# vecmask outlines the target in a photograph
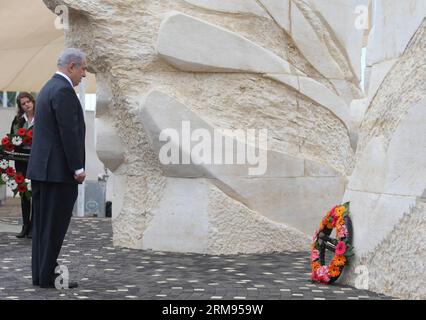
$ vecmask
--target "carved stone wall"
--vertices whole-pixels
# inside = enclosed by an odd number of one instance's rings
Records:
[[[97,150],[100,158],[114,174],[114,241],[116,245],[163,250],[214,253],[258,252],[280,250],[300,250],[308,248],[307,234],[311,234],[325,211],[340,200],[344,192],[347,174],[352,171],[354,154],[350,142],[352,124],[349,114],[349,102],[362,96],[358,84],[360,73],[359,61],[363,32],[353,28],[355,17],[352,7],[368,1],[352,0],[349,6],[339,6],[338,12],[349,19],[337,19],[326,1],[289,0],[189,1],[178,0],[150,1],[44,0],[52,11],[56,5],[64,4],[70,8],[70,28],[66,36],[69,45],[79,47],[88,53],[91,70],[96,74],[98,84],[97,129]],[[184,119],[207,129],[268,129],[268,166],[265,175],[253,177],[247,175],[247,166],[188,165],[180,167],[163,165],[158,160],[158,135],[166,128],[178,129]]]
[[[352,201],[352,214],[355,233],[354,242],[357,254],[346,280],[354,285],[359,279],[354,270],[368,270],[369,289],[404,298],[425,298],[425,288],[424,269],[426,259],[424,253],[424,206],[418,203],[426,188],[426,54],[426,1],[377,1],[373,28],[369,36],[367,59],[368,63],[367,74],[368,102],[369,106],[360,127],[355,169],[349,180],[348,187],[344,199]]]
[[[354,0],[339,1],[321,0],[125,0],[44,0],[49,9],[63,3],[70,8],[70,28],[67,32],[68,45],[82,48],[88,55],[91,71],[96,74],[98,84],[97,127],[97,153],[114,175],[113,225],[115,245],[135,248],[219,254],[305,250],[309,248],[308,235],[312,234],[326,210],[343,200],[350,201],[355,233],[356,258],[351,268],[366,265],[371,275],[370,289],[407,298],[424,297],[422,273],[425,261],[423,243],[424,208],[418,202],[426,186],[425,41],[426,1]],[[248,165],[212,165],[206,164],[164,165],[159,160],[162,144],[159,138],[164,129],[173,129],[183,136],[182,121],[188,121],[193,129],[268,129],[267,171],[259,176],[249,176]],[[372,30],[356,29],[358,6],[371,8]],[[359,87],[361,76],[361,51],[368,34],[365,96]],[[188,150],[172,143],[187,158]],[[355,283],[354,273],[350,273],[347,282]]]

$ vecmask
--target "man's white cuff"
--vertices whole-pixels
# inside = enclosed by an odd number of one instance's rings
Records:
[[[84,168],[80,169],[75,171],[75,175],[77,175],[77,176],[83,173],[84,173]]]

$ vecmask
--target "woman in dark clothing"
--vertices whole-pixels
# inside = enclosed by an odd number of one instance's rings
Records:
[[[17,100],[18,112],[12,123],[11,130],[10,134],[16,134],[20,128],[23,128],[28,131],[28,130],[32,129],[34,123],[35,105],[35,101],[34,97],[30,94],[26,92],[23,92],[18,95]],[[31,200],[26,199],[23,197],[21,197],[21,205],[23,221],[23,226],[21,232],[16,236],[19,238],[25,238],[23,237],[31,238]],[[15,166],[16,172],[22,173],[26,177],[27,167],[28,163],[24,161],[15,161]],[[29,154],[31,150],[31,146],[25,146],[20,148],[19,152],[25,153]]]

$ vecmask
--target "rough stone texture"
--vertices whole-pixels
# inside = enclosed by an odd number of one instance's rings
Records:
[[[327,23],[329,27],[333,32],[338,41],[337,46],[341,48],[343,54],[347,55],[353,74],[357,79],[361,79],[361,62],[360,58],[361,54],[361,48],[363,47],[364,33],[369,27],[368,23],[368,16],[364,19],[353,12],[359,12],[359,8],[368,8],[370,0],[345,0],[339,7],[337,2],[332,3],[328,0],[310,0],[310,4],[320,13],[322,17]],[[363,95],[360,91],[354,88],[354,93],[351,95],[354,97]],[[354,27],[357,23],[366,21],[367,23],[363,26]],[[330,5],[334,5],[336,9],[330,9]]]
[[[426,21],[423,22],[415,34],[404,53],[386,76],[368,109],[360,130],[360,139],[358,147],[358,154],[362,154],[363,150],[370,139],[375,136],[383,135],[388,142],[391,138],[393,133],[401,120],[411,107],[422,100],[426,93],[426,83],[424,79],[426,72],[426,59],[425,55],[426,47]]]
[[[230,198],[225,196],[215,188],[211,193],[208,211],[210,216],[211,221],[209,233],[209,248],[208,253],[221,252],[225,254],[230,254],[236,252],[256,252],[263,251],[267,252],[276,251],[299,251],[303,248],[309,247],[309,237],[297,230],[287,226],[273,223],[268,219],[252,211],[248,211],[246,207]],[[274,242],[279,238],[279,243]],[[232,217],[229,216],[232,211]]]
[[[419,199],[426,188],[426,171],[425,167],[426,155],[426,82],[426,25],[424,1],[388,2],[379,0],[376,7],[381,9],[376,12],[372,32],[369,38],[370,59],[374,64],[370,66],[370,81],[367,101],[371,101],[360,127],[355,169],[350,179],[344,199],[350,201],[354,228],[354,244],[357,256],[352,263],[352,271],[363,265],[368,268],[370,289],[408,299],[425,298],[423,273],[425,261],[423,242],[425,226],[424,204],[419,204]],[[348,272],[346,281],[356,284],[358,276],[353,272]],[[413,22],[419,27],[413,30]],[[424,20],[419,25],[419,16]],[[404,51],[403,44],[408,44]]]
[[[158,90],[182,102],[195,117],[213,128],[244,129],[269,129],[268,152],[277,156],[271,171],[276,182],[266,187],[279,191],[287,182],[280,172],[279,157],[296,157],[304,165],[304,160],[313,161],[317,173],[311,177],[303,171],[301,178],[307,177],[318,182],[318,191],[329,184],[330,179],[336,179],[337,184],[327,201],[337,202],[343,191],[345,180],[341,175],[352,171],[353,155],[348,134],[347,118],[341,115],[349,113],[348,96],[341,93],[341,88],[353,85],[356,78],[340,44],[335,38],[331,29],[322,22],[320,13],[314,10],[312,4],[301,0],[295,1],[302,19],[317,31],[311,34],[317,45],[310,48],[316,51],[321,44],[320,38],[326,39],[328,52],[339,69],[339,77],[344,84],[336,87],[312,60],[306,59],[307,53],[293,35],[275,21],[278,5],[272,1],[233,1],[226,4],[219,1],[100,1],[94,0],[62,1],[44,0],[50,10],[60,3],[70,7],[70,29],[67,33],[68,44],[82,49],[88,53],[91,71],[96,73],[98,84],[97,122],[99,126],[98,146],[99,156],[114,174],[114,244],[122,246],[156,249],[161,229],[167,222],[164,218],[164,204],[173,206],[169,193],[165,191],[178,181],[180,175],[168,177],[149,139],[149,128],[140,117],[140,111],[145,108],[145,99],[151,90]],[[296,250],[306,247],[305,236],[288,225],[284,215],[274,221],[268,219],[267,207],[251,203],[268,203],[265,199],[250,202],[232,188],[230,175],[197,180],[207,185],[199,204],[209,204],[198,215],[208,217],[208,229],[203,229],[203,219],[194,227],[208,232],[201,232],[205,245],[193,250],[211,253],[256,252],[279,250]],[[161,34],[162,26],[173,16],[172,12],[179,12],[178,17],[192,17],[201,25],[214,27],[218,42],[231,35],[231,41],[241,41],[283,65],[284,69],[262,68],[266,60],[256,62],[251,58],[246,62],[256,68],[237,68],[239,73],[222,73],[228,54],[238,54],[244,58],[244,50],[229,52],[218,52],[213,69],[186,70],[187,66],[169,62],[176,61],[172,46],[165,51],[161,41],[161,36],[170,37],[171,32],[180,32],[176,27]],[[305,78],[310,87],[300,85],[296,87],[266,78],[266,73],[280,75],[288,72]],[[324,202],[312,186],[317,185],[306,183],[300,190],[300,195],[310,194],[317,203]],[[318,224],[315,214],[304,223],[308,231]],[[196,210],[182,214],[183,222],[194,214]],[[245,225],[245,233],[234,232],[237,225]],[[206,42],[210,39],[208,34],[213,28],[204,29]],[[332,177],[322,177],[320,172],[333,173]],[[314,213],[316,205],[312,204],[307,210]],[[177,232],[186,233],[184,223]],[[173,237],[163,238],[165,246]],[[190,243],[188,236],[182,243]],[[178,250],[176,245],[167,250]],[[192,52],[183,52],[184,57]],[[311,203],[302,197],[304,203]],[[311,86],[316,83],[318,90]],[[319,95],[315,91],[325,91]]]
[[[309,161],[280,152],[269,150],[267,154],[267,165],[261,175],[255,177],[250,175],[251,170],[263,170],[247,164],[231,165],[198,164],[193,163],[185,165],[162,165],[163,172],[167,177],[184,178],[208,178],[221,190],[230,197],[241,202],[250,209],[261,213],[272,221],[284,223],[308,234],[315,232],[316,225],[328,208],[339,202],[344,192],[346,181],[338,172],[325,165],[313,161]],[[185,105],[170,96],[158,91],[152,91],[147,95],[140,117],[149,136],[149,140],[155,153],[160,154],[163,143],[158,140],[163,128],[173,129],[177,132],[179,137],[182,136],[182,120],[189,122],[192,130],[205,129],[213,137],[213,127],[203,121]],[[187,204],[186,216],[200,215],[203,210],[198,207],[190,208],[192,204],[204,195],[187,191],[192,195],[191,204]],[[189,158],[190,150],[183,149],[179,142],[172,140],[174,147]],[[174,202],[172,199],[179,188],[166,192],[169,196],[166,201]],[[163,228],[158,225],[158,233]],[[235,152],[234,157],[238,157],[239,153]],[[318,210],[310,210],[313,206]],[[230,220],[233,213],[229,212]],[[237,137],[233,142],[239,142]],[[192,142],[192,147],[198,143]],[[203,229],[204,223],[199,224]],[[253,150],[251,146],[246,150]],[[184,185],[181,189],[188,189]]]
[[[352,266],[366,266],[368,271],[368,289],[374,291],[405,299],[420,299],[424,300],[426,297],[426,281],[424,275],[424,271],[426,267],[426,203],[418,201],[417,205],[411,208],[403,216],[380,244],[376,246],[371,254],[358,259]],[[354,273],[355,267],[352,268],[349,273]],[[354,283],[353,279],[349,283]]]
[[[266,13],[261,7],[256,0],[233,0],[229,1],[213,0],[185,0],[185,1],[198,7],[219,11],[226,13],[248,13],[259,16],[263,17],[267,17]]]

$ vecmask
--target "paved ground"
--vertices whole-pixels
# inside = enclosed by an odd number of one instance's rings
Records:
[[[355,300],[372,299],[391,299],[374,293],[336,284],[331,286],[318,285],[310,283],[309,252],[227,256],[209,256],[198,254],[182,254],[132,250],[112,247],[112,232],[110,219],[74,218],[72,222],[60,256],[60,262],[69,268],[72,281],[77,280],[80,285],[77,289],[62,291],[54,289],[42,289],[32,286],[30,265],[31,247],[31,239],[17,239],[11,231],[0,232],[0,299],[149,299],[192,300],[205,299],[222,300],[244,299],[248,300],[291,299],[351,299]],[[9,230],[19,229],[19,217],[2,217],[0,209],[0,225],[9,226]]]
[[[14,198],[7,198],[5,202],[1,205],[0,206],[0,218],[7,217],[20,217],[20,199],[21,198],[18,197]]]

